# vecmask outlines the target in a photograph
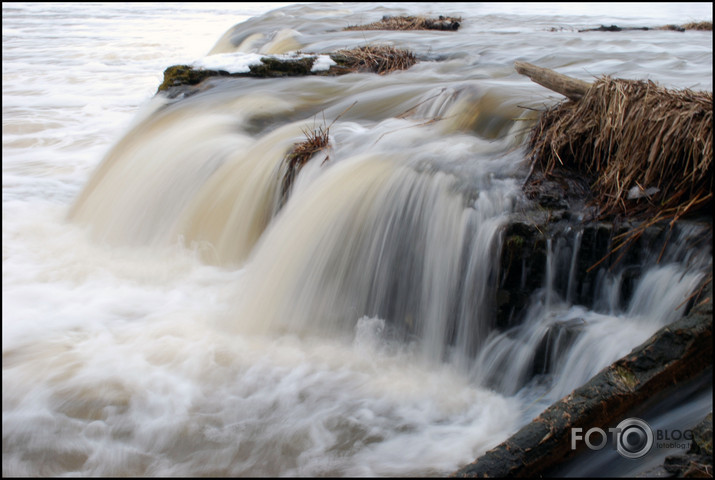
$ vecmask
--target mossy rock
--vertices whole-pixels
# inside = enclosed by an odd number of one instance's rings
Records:
[[[542,286],[545,274],[546,250],[546,238],[536,225],[525,221],[516,220],[511,222],[505,227],[502,248],[499,272],[499,285],[496,294],[497,309],[496,322],[497,327],[501,329],[507,329],[519,323],[529,298],[534,291]]]
[[[713,453],[712,438],[713,440],[712,427],[712,411],[704,419],[704,420],[693,429],[693,442],[689,453],[695,453],[712,457]]]
[[[511,252],[519,252],[523,249],[525,241],[524,237],[517,235],[511,235],[506,239],[505,244],[506,248]]]
[[[164,72],[164,82],[159,86],[158,91],[165,91],[174,86],[189,85],[195,85],[210,77],[217,76],[230,76],[229,72],[223,70],[197,69],[188,65],[175,65],[167,68]]]
[[[314,72],[310,72],[317,57],[306,57],[295,59],[279,59],[271,57],[261,57],[261,64],[249,66],[251,76],[264,77],[302,76],[310,75]]]
[[[410,68],[417,60],[410,51],[385,46],[369,47],[359,47],[352,50],[343,50],[329,55],[336,64],[316,72],[312,70],[318,54],[312,54],[298,58],[279,58],[267,56],[260,58],[260,64],[249,65],[249,71],[231,73],[225,70],[196,68],[189,65],[177,65],[168,67],[164,72],[164,79],[156,93],[171,90],[170,97],[182,94],[186,96],[191,95],[199,91],[201,87],[191,88],[211,77],[234,77],[267,78],[303,76],[334,76],[357,72],[369,72],[383,74]],[[181,89],[173,87],[185,87]]]
[[[230,73],[226,70],[197,68],[187,65],[177,65],[168,67],[164,72],[164,81],[158,88],[158,92],[166,91],[172,87],[196,85],[211,77],[260,77],[264,78],[294,76],[301,76],[314,75],[311,70],[316,57],[308,57],[296,59],[280,59],[268,57],[262,57],[261,64],[249,66],[249,72]]]

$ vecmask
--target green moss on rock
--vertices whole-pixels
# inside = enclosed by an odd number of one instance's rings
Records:
[[[186,65],[175,65],[167,68],[164,72],[164,82],[159,86],[158,91],[163,91],[167,90],[171,87],[183,85],[195,85],[212,76],[230,76],[228,72],[221,70],[199,69]]]
[[[507,248],[508,248],[510,252],[519,252],[523,249],[525,241],[524,237],[517,235],[510,235],[506,240],[505,244]]]
[[[271,57],[262,57],[260,65],[249,65],[251,76],[266,77],[299,76],[311,75],[311,70],[317,57],[306,57],[294,59],[279,59]]]
[[[633,373],[627,368],[619,365],[615,367],[615,370],[621,383],[630,391],[636,390],[635,389],[639,384],[638,380]]]
[[[268,56],[262,57],[259,64],[249,66],[249,71],[231,73],[224,70],[196,68],[189,65],[177,65],[168,67],[164,72],[164,79],[157,92],[162,92],[177,87],[191,87],[197,85],[208,78],[217,76],[226,77],[272,78],[281,77],[304,76],[314,75],[319,76],[334,76],[357,72],[370,72],[382,75],[398,70],[405,70],[411,67],[417,61],[413,54],[406,50],[385,46],[368,46],[355,48],[351,50],[341,50],[329,56],[337,65],[331,65],[330,68],[314,72],[313,67],[317,58],[317,54],[294,58],[279,58]],[[168,95],[177,95],[179,90],[185,95],[195,94],[200,88],[185,88],[175,89]]]

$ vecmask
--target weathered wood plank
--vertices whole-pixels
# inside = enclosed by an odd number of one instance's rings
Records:
[[[592,85],[590,83],[561,74],[550,69],[536,66],[530,63],[517,61],[515,64],[515,68],[518,73],[528,76],[533,81],[551,90],[561,94],[574,101],[581,99]]]

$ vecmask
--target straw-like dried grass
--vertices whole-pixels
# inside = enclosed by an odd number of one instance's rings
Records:
[[[373,23],[362,25],[356,25],[345,27],[344,30],[442,30],[455,31],[460,27],[461,17],[449,17],[439,16],[437,19],[420,16],[384,16],[381,20]]]
[[[682,25],[683,28],[687,30],[695,30],[712,31],[712,22],[691,22],[686,24]]]
[[[654,28],[656,30],[670,30],[683,32],[687,30],[691,30],[712,31],[712,22],[692,22],[682,25],[677,25],[671,24]]]
[[[330,147],[329,136],[330,128],[348,111],[358,102],[356,101],[335,117],[331,125],[325,126],[325,119],[323,116],[323,126],[319,126],[311,130],[303,129],[305,140],[295,143],[293,147],[284,158],[283,166],[284,166],[281,191],[280,206],[284,204],[287,199],[294,181],[303,166],[316,154]],[[322,163],[329,161],[330,157],[326,155]]]
[[[646,225],[663,220],[675,220],[684,215],[710,211],[712,205],[713,109],[711,92],[694,92],[690,90],[668,90],[651,82],[604,78],[596,81],[580,101],[568,101],[542,113],[539,122],[532,132],[529,146],[534,168],[548,175],[564,169],[584,175],[592,181],[591,188],[599,210],[599,218],[624,216],[630,219],[647,219]]]
[[[414,54],[410,51],[389,46],[365,46],[347,50],[339,50],[330,56],[341,68],[356,72],[373,72],[383,75],[398,70],[405,70],[409,68],[417,62]]]
[[[296,143],[287,155],[284,160],[285,171],[283,175],[281,190],[281,205],[285,202],[296,177],[304,165],[317,153],[329,147],[329,127],[324,128],[321,126],[313,130],[302,130],[306,138],[303,142]],[[326,157],[325,162],[330,158]]]
[[[664,30],[673,31],[684,32],[685,28],[679,25],[671,24],[667,24],[669,25],[659,26],[652,29],[655,30]]]

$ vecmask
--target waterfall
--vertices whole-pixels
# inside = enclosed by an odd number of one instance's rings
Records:
[[[108,153],[103,162],[70,210],[69,219],[90,226],[94,238],[112,244],[151,245],[167,245],[181,238],[188,246],[198,249],[205,260],[211,263],[227,265],[241,265],[268,224],[274,210],[278,173],[283,158],[301,131],[302,123],[288,124],[259,138],[251,137],[238,127],[244,119],[241,112],[251,112],[257,101],[263,108],[266,99],[244,98],[207,111],[205,105],[189,102],[157,109],[155,113],[137,125]]]
[[[3,474],[9,476],[446,476],[493,448],[594,374],[688,311],[689,299],[713,266],[709,230],[690,220],[646,230],[635,244],[608,257],[623,230],[618,224],[583,222],[576,212],[545,209],[525,197],[521,189],[530,167],[523,148],[539,111],[560,100],[513,70],[514,60],[530,61],[585,80],[599,74],[652,79],[673,88],[712,88],[712,32],[663,30],[580,33],[580,26],[610,24],[614,13],[634,25],[691,21],[710,11],[697,4],[654,4],[647,13],[630,5],[454,4],[342,4],[133,4],[112,3],[82,10],[62,3],[3,3]],[[350,48],[384,44],[413,51],[417,63],[400,72],[265,78],[218,76],[156,93],[163,71],[172,64],[241,69],[265,55],[327,54]],[[461,16],[458,31],[343,30],[390,15]],[[328,145],[292,171],[289,153],[317,129],[325,130]],[[672,419],[680,430],[694,426],[686,403]],[[711,398],[697,398],[695,413],[713,408]],[[569,46],[554,53],[554,40]]]
[[[242,97],[229,103],[241,116],[229,115],[226,103],[212,110],[200,109],[194,101],[161,108],[133,129],[109,154],[72,209],[70,218],[89,225],[103,241],[155,244],[174,240],[198,250],[205,262],[241,269],[231,310],[217,324],[231,332],[353,338],[360,320],[382,321],[381,340],[409,344],[425,362],[450,362],[480,384],[514,396],[535,378],[550,378],[549,400],[560,398],[658,329],[680,317],[685,309],[677,307],[699,283],[708,256],[683,264],[691,231],[680,232],[666,248],[639,254],[642,258],[622,267],[596,269],[594,285],[586,289],[582,261],[583,229],[570,229],[546,241],[544,287],[534,292],[519,324],[505,331],[497,327],[495,317],[495,285],[500,269],[501,234],[519,197],[515,179],[493,175],[506,167],[468,145],[471,169],[455,169],[455,163],[466,155],[465,149],[437,154],[434,136],[444,135],[444,126],[428,129],[386,121],[368,129],[346,121],[333,126],[331,152],[311,159],[297,177],[285,206],[277,207],[284,157],[306,122],[291,122],[253,138],[245,132],[255,103]],[[435,103],[429,109],[461,105],[460,96],[439,94],[428,97]],[[394,148],[413,140],[423,142],[423,153],[411,156]],[[408,129],[397,142],[378,142],[406,125]]]
[[[368,156],[347,159],[293,197],[258,244],[245,275],[246,284],[238,289],[244,293],[235,321],[239,323],[250,319],[255,327],[293,331],[310,331],[327,335],[353,331],[357,321],[364,316],[385,319],[389,326],[387,334],[417,339],[425,356],[442,360],[447,345],[454,344],[460,353],[467,352],[487,332],[492,321],[488,308],[488,278],[495,268],[495,239],[511,205],[509,190],[484,190],[471,206],[456,189],[454,176],[440,172],[417,172],[407,166],[392,163],[386,158]]]
[[[423,361],[452,364],[476,383],[508,395],[531,391],[534,378],[551,386],[547,399],[556,400],[685,311],[677,307],[697,285],[710,257],[686,260],[686,245],[693,232],[679,232],[666,248],[646,247],[622,268],[600,268],[586,275],[583,263],[592,262],[596,244],[585,244],[582,226],[546,238],[543,287],[534,291],[516,326],[497,326],[495,311],[503,232],[512,212],[526,204],[519,192],[516,173],[522,168],[513,155],[493,155],[522,141],[516,123],[506,124],[497,111],[509,111],[513,101],[501,98],[493,90],[460,86],[411,92],[400,105],[414,104],[413,117],[391,118],[365,125],[352,120],[384,112],[381,91],[367,91],[362,83],[352,97],[340,98],[326,110],[335,118],[338,107],[351,118],[330,124],[330,149],[310,160],[295,178],[285,205],[279,200],[286,153],[319,120],[285,121],[274,127],[257,127],[256,119],[279,115],[287,109],[312,109],[316,97],[309,95],[288,101],[266,96],[262,88],[249,96],[228,89],[157,105],[110,151],[72,207],[69,219],[88,226],[94,237],[109,244],[182,245],[197,252],[204,262],[231,269],[241,268],[230,309],[215,324],[235,334],[289,334],[351,340],[368,319],[379,324],[381,341],[407,344]],[[309,93],[325,88],[309,79],[299,80]],[[446,116],[445,123],[423,122],[430,115]],[[602,229],[587,241],[604,243]],[[449,148],[441,139],[446,135],[456,140]],[[589,260],[582,258],[581,249],[588,247]],[[342,108],[354,97],[352,107]]]
[[[627,263],[599,269],[594,276],[614,280],[598,282],[593,298],[585,305],[573,302],[576,276],[584,231],[568,229],[565,234],[547,240],[544,287],[534,292],[521,324],[502,332],[494,330],[473,365],[472,374],[476,380],[501,392],[512,395],[523,389],[529,382],[549,383],[548,391],[539,405],[557,400],[588,380],[604,367],[627,353],[657,330],[681,317],[686,309],[686,299],[700,284],[710,265],[707,255],[682,264],[683,258],[693,255],[687,243],[699,234],[697,228],[687,226],[680,230],[664,245],[656,243],[642,247],[638,267],[643,273],[635,277],[632,294],[624,295],[623,276],[635,267]]]

